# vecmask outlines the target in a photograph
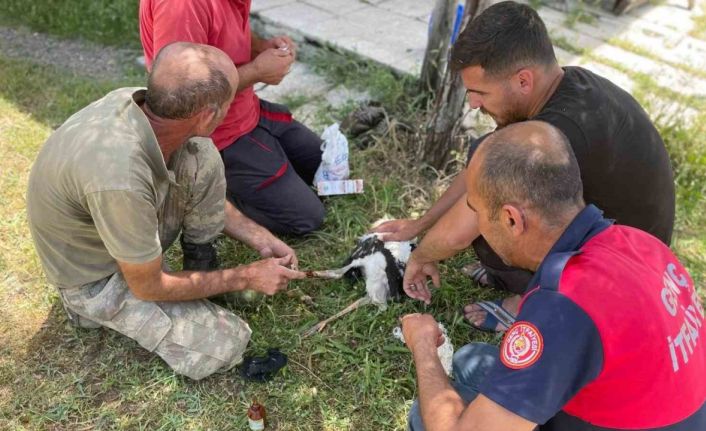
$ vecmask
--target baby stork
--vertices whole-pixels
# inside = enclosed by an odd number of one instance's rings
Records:
[[[305,338],[323,330],[328,323],[356,309],[362,305],[375,304],[382,310],[386,309],[388,299],[397,300],[405,295],[402,284],[406,263],[415,246],[411,241],[393,242],[384,242],[375,234],[366,234],[359,239],[355,248],[349,258],[345,261],[344,266],[338,269],[321,271],[308,271],[307,276],[311,278],[340,279],[345,275],[357,278],[363,277],[365,281],[366,296],[357,300],[339,312],[329,318],[318,323],[304,333]]]

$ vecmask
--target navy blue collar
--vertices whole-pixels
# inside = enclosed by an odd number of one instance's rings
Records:
[[[550,250],[547,255],[543,260],[527,287],[528,291],[540,284],[540,280],[546,280],[547,278],[541,276],[547,266],[554,267],[553,262],[556,262],[555,255],[563,255],[567,257],[566,260],[572,255],[577,254],[581,247],[593,237],[606,229],[612,225],[614,221],[603,217],[603,212],[594,205],[588,205],[576,216]]]

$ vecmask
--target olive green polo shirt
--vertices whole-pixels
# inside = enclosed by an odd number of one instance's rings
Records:
[[[145,90],[140,88],[123,88],[112,92],[73,115],[51,135],[40,151],[30,173],[27,197],[28,220],[35,246],[49,282],[60,287],[77,286],[99,280],[118,271],[117,260],[132,263],[145,263],[158,257],[162,252],[158,230],[158,212],[173,181],[173,174],[167,168],[149,121],[139,106],[144,100]]]

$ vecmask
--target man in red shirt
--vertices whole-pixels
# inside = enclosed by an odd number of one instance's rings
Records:
[[[223,122],[211,136],[224,161],[228,198],[247,216],[274,233],[300,235],[317,229],[322,223],[325,211],[323,205],[310,186],[321,159],[321,139],[302,124],[294,120],[286,107],[258,99],[253,88],[254,83],[278,84],[288,72],[296,56],[296,47],[289,37],[281,36],[267,40],[261,39],[251,32],[249,20],[250,0],[141,0],[139,13],[141,38],[147,69],[151,69],[152,60],[161,47],[175,41],[186,41],[214,46],[226,52],[238,69],[240,80],[238,92]]]

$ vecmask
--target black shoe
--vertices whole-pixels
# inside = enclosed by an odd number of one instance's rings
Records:
[[[188,271],[204,271],[215,270],[219,268],[219,264],[217,254],[213,242],[202,244],[185,243],[182,235],[181,240],[180,240],[183,252],[183,270]]]
[[[277,349],[272,348],[268,350],[267,355],[258,357],[245,357],[240,369],[240,375],[247,380],[263,382],[271,380],[277,372],[287,364],[288,359],[286,355]]]

